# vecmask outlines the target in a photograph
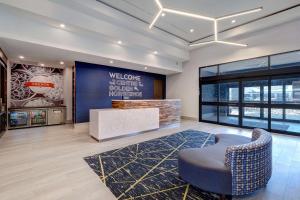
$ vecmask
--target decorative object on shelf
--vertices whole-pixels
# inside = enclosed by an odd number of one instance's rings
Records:
[[[228,19],[239,16],[253,13],[261,11],[263,8],[261,7],[244,11],[235,13],[228,15],[220,17],[214,18],[201,15],[172,9],[166,8],[163,7],[160,1],[161,0],[155,0],[156,4],[159,9],[158,13],[156,15],[150,24],[149,27],[151,29],[157,21],[163,12],[166,13],[170,13],[183,16],[199,19],[208,21],[213,22],[214,30],[214,40],[209,41],[205,42],[193,43],[188,46],[196,46],[214,43],[218,43],[223,44],[238,46],[246,47],[247,45],[248,44],[243,44],[225,41],[219,40],[218,37],[218,22],[223,20]]]
[[[12,65],[11,74],[11,107],[30,107],[53,106],[59,106],[63,105],[64,100],[63,93],[63,69],[46,67],[45,67],[16,63]]]
[[[200,148],[205,146],[214,144],[215,140],[214,135],[194,130],[188,130],[178,133],[129,146],[95,155],[83,158],[99,177],[101,181],[105,184],[118,199],[200,199],[215,200],[220,199],[219,195],[201,190],[188,184],[179,177],[177,170],[178,162],[177,158],[178,150],[189,148]]]

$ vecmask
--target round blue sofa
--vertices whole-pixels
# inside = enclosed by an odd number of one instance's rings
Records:
[[[252,133],[252,138],[237,135],[225,134],[216,134],[216,144],[202,148],[194,148],[184,149],[179,152],[178,165],[180,177],[192,185],[206,191],[226,195],[246,195],[266,186],[271,176],[272,170],[272,137],[270,133],[261,129],[254,129]]]

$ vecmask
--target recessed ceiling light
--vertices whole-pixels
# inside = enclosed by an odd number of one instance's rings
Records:
[[[42,63],[40,65],[43,67],[46,65]]]
[[[232,24],[236,23],[236,20],[232,20],[231,22]]]
[[[167,14],[164,13],[162,13],[161,16],[163,17]]]
[[[146,70],[149,68],[145,67],[143,68]]]
[[[153,52],[155,55],[159,53],[156,51]]]
[[[20,55],[19,57],[20,59],[24,59],[24,56]]]
[[[59,64],[64,65],[64,62],[62,61],[59,62],[61,63]]]
[[[60,24],[61,29],[62,28],[65,28],[65,24]]]
[[[121,45],[122,43],[122,41],[120,39],[117,43]]]
[[[190,32],[193,33],[194,31],[194,29],[190,29]]]
[[[109,63],[112,64],[115,62],[112,60],[110,60]]]

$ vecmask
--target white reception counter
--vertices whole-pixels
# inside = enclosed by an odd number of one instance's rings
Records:
[[[89,132],[91,136],[99,141],[106,139],[117,137],[149,130],[158,129],[159,127],[159,108],[149,108],[127,109],[117,109],[90,109],[90,115]]]

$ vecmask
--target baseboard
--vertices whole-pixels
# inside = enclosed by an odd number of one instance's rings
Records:
[[[198,118],[185,116],[181,116],[181,119],[189,120],[194,121],[198,121]]]
[[[73,124],[73,120],[66,120],[66,124]]]
[[[86,123],[75,123],[74,126],[75,129],[83,131],[89,131],[89,122],[84,122]]]

